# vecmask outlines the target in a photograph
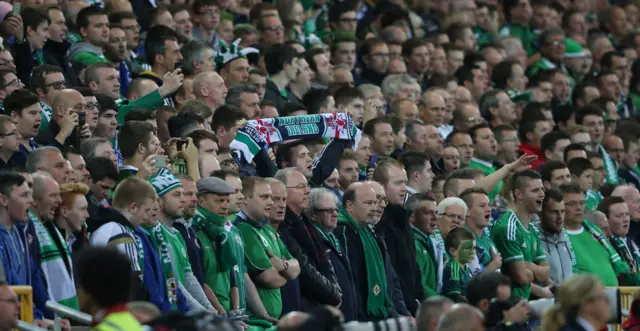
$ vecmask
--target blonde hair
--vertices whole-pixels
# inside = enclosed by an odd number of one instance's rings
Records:
[[[572,136],[578,133],[586,133],[588,132],[585,126],[576,124],[577,125],[571,125],[566,128],[565,131],[569,136]]]
[[[542,330],[549,331],[559,331],[567,322],[565,317],[569,314],[577,314],[581,305],[593,299],[597,296],[597,289],[603,286],[601,282],[597,277],[590,275],[577,275],[562,284],[558,289],[556,295],[557,300],[555,305],[544,312],[542,319]]]
[[[147,199],[156,199],[157,197],[156,191],[150,183],[138,177],[128,177],[117,185],[112,201],[112,205],[113,207],[122,211],[126,211],[131,203],[135,203],[138,205],[144,204]]]

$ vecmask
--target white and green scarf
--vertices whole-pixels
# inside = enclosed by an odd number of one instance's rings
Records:
[[[618,175],[617,168],[615,162],[611,158],[602,145],[598,145],[599,152],[603,158],[606,175],[606,179],[607,183],[615,185],[619,184],[620,182]]]
[[[57,238],[62,246],[62,250],[66,253],[66,256],[62,256],[56,243],[45,226],[33,212],[29,210],[29,219],[33,222],[40,249],[41,260],[40,265],[42,272],[46,280],[48,293],[49,297],[56,302],[74,309],[79,309],[79,305],[73,277],[73,270],[67,268],[63,259],[67,259],[67,265],[72,268],[71,252],[65,240],[60,233],[57,227],[53,226],[54,234]]]

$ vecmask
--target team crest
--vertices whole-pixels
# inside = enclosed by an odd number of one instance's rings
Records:
[[[380,286],[377,283],[373,288],[373,292],[375,296],[378,296],[380,294],[381,290]]]

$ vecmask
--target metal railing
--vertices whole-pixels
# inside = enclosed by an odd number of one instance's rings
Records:
[[[33,301],[32,286],[9,286],[19,297],[21,306],[20,319],[25,322],[29,324],[33,322]]]
[[[44,329],[28,323],[23,321],[18,321],[18,328],[16,329],[23,331],[47,331],[47,329]]]
[[[90,325],[94,318],[90,315],[68,307],[51,300],[46,302],[46,308],[62,318],[66,318],[85,325]]]

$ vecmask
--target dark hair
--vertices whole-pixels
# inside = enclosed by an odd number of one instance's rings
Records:
[[[327,106],[328,98],[331,97],[331,93],[325,89],[313,89],[304,95],[302,100],[307,110],[308,114],[318,114],[321,108]]]
[[[28,27],[35,31],[42,23],[46,23],[50,24],[51,22],[48,16],[44,13],[36,9],[27,7],[21,10],[21,16],[23,21],[24,35],[26,38]]]
[[[429,158],[426,153],[420,152],[407,152],[402,154],[399,160],[403,165],[407,175],[410,178],[413,172],[421,172],[425,169],[426,162],[429,162]]]
[[[103,9],[96,5],[93,5],[82,9],[78,12],[76,20],[76,25],[79,29],[85,27],[83,28],[87,28],[89,24],[89,18],[92,16],[106,15]]]
[[[613,50],[615,51],[610,51],[604,54],[600,60],[600,67],[602,72],[611,71],[613,68],[613,59],[614,57],[618,57],[625,58],[625,56],[623,52],[618,50]]]
[[[586,153],[586,149],[582,144],[576,143],[570,143],[565,149],[563,153],[563,160],[567,160],[568,153],[571,151],[585,151]]]
[[[565,139],[570,140],[569,136],[566,132],[562,131],[553,131],[547,133],[541,138],[540,147],[543,154],[547,150],[553,150],[555,147],[558,141]]]
[[[582,189],[579,184],[575,183],[568,183],[570,184],[565,184],[560,187],[561,192],[562,190],[563,195],[566,194],[574,193],[577,194],[582,194],[584,193]]]
[[[553,70],[541,70],[536,73],[529,78],[528,88],[537,87],[539,87],[541,83],[546,82],[551,82],[551,79],[554,73]]]
[[[187,137],[192,138],[194,145],[198,148],[200,148],[200,144],[203,140],[207,140],[208,139],[213,141],[217,143],[217,139],[214,133],[209,130],[196,130],[187,135]]]
[[[470,29],[472,28],[468,25],[461,23],[454,23],[448,27],[445,31],[445,32],[449,38],[450,42],[450,43],[454,43],[458,40],[460,40],[464,38],[464,32],[466,29]]]
[[[523,170],[525,171],[518,172],[512,175],[510,179],[510,183],[509,187],[511,188],[512,192],[516,190],[522,190],[528,181],[532,180],[541,179],[540,175],[536,171],[532,170]]]
[[[292,159],[291,151],[296,147],[301,146],[306,146],[304,140],[298,140],[296,141],[280,144],[275,156],[276,156],[276,162],[279,167],[284,163],[290,164]]]
[[[237,125],[237,122],[246,116],[241,112],[239,108],[231,105],[224,105],[216,109],[212,118],[211,128],[214,133],[216,133],[218,128],[222,127],[226,130],[230,130],[233,126]]]
[[[455,228],[449,232],[445,239],[445,247],[447,251],[452,248],[454,249],[458,249],[463,241],[470,240],[474,240],[474,235],[468,230],[464,228]]]
[[[97,304],[101,308],[108,308],[129,301],[133,288],[135,276],[132,271],[132,267],[129,258],[114,248],[106,248],[88,247],[79,252],[73,264],[74,265],[75,279],[79,288],[82,288]]]
[[[328,14],[328,22],[339,22],[342,15],[345,13],[352,11],[356,11],[356,6],[353,4],[349,2],[335,2],[334,4],[330,6]]]
[[[21,186],[27,180],[20,173],[8,171],[8,172],[2,171],[4,172],[0,172],[0,193],[6,196],[10,196],[13,190],[17,186]]]
[[[362,92],[358,88],[352,87],[343,87],[339,89],[334,93],[334,99],[337,108],[340,105],[347,105],[355,99],[363,99],[364,101],[364,96]]]
[[[220,169],[220,170],[213,171],[210,175],[212,177],[216,177],[226,181],[226,178],[229,176],[240,178],[241,178],[240,174],[239,173],[235,171],[229,170]]]
[[[481,68],[473,64],[472,66],[463,65],[456,70],[454,74],[456,78],[458,85],[464,85],[464,81],[469,81],[473,82],[474,78],[473,70],[477,70]]]
[[[466,288],[466,297],[469,304],[476,306],[483,300],[490,300],[497,297],[497,290],[499,286],[510,286],[510,281],[508,277],[499,272],[495,272],[485,271],[472,277]]]
[[[118,139],[120,151],[124,159],[134,156],[140,144],[147,145],[154,131],[154,127],[150,123],[139,121],[126,121],[120,128],[118,134]]]
[[[402,56],[405,57],[410,57],[415,49],[427,45],[427,42],[422,39],[415,38],[411,39],[407,39],[402,45]]]
[[[472,187],[472,188],[465,189],[464,191],[460,193],[459,198],[461,198],[469,208],[471,208],[472,198],[473,194],[481,194],[489,196],[488,195],[488,194],[484,189],[476,187]]]
[[[155,112],[152,112],[146,109],[137,109],[130,111],[125,117],[125,122],[132,121],[155,121],[156,119]]]
[[[145,39],[144,46],[145,55],[148,62],[152,67],[155,63],[155,59],[156,55],[164,55],[167,49],[166,45],[166,41],[174,41],[179,42],[175,31],[170,28],[166,27],[162,25],[158,25],[151,28],[147,34],[147,38]],[[174,32],[172,33],[166,33],[167,29]]]
[[[580,176],[586,171],[591,169],[592,170],[593,170],[593,166],[589,160],[585,158],[572,158],[567,164],[567,166],[571,174],[579,177]]]
[[[17,90],[8,95],[4,100],[3,103],[5,114],[10,116],[14,111],[20,116],[22,116],[22,110],[34,104],[39,103],[39,98],[35,94],[30,91],[26,89],[20,89],[22,90]]]
[[[561,190],[554,188],[552,188],[545,191],[545,196],[543,200],[543,208],[546,207],[549,201],[552,200],[556,202],[562,202],[563,200],[563,194]]]
[[[505,132],[518,131],[511,125],[507,124],[503,124],[494,128],[493,131],[497,141],[501,143],[504,138],[504,134]]]
[[[278,44],[272,46],[267,49],[264,55],[264,61],[266,70],[269,75],[275,75],[284,70],[285,65],[290,65],[293,61],[298,56],[295,50],[290,46],[283,44]]]
[[[108,16],[109,22],[111,26],[120,26],[122,29],[121,22],[122,20],[126,19],[130,19],[137,20],[137,17],[132,12],[124,11],[120,11],[118,12],[114,12],[109,14]]]
[[[592,115],[600,117],[603,117],[603,110],[599,107],[595,105],[589,104],[584,106],[579,109],[578,110],[575,115],[575,120],[576,124],[584,125],[583,124],[584,118],[587,116]]]
[[[45,76],[52,73],[62,73],[61,67],[56,66],[47,64],[43,64],[33,68],[31,76],[30,85],[31,90],[36,94],[38,88],[42,89],[46,94],[48,88],[45,84]]]
[[[86,168],[89,172],[91,176],[93,183],[95,183],[104,179],[110,179],[117,182],[118,180],[118,169],[111,160],[105,157],[94,157],[86,160]]]
[[[282,116],[291,116],[292,113],[297,111],[301,111],[302,110],[307,111],[307,108],[303,105],[297,102],[286,102],[279,110],[279,115]]]
[[[73,87],[72,89],[78,92],[84,97],[90,97],[95,96],[94,92],[89,88],[80,86],[81,87]]]
[[[481,129],[487,128],[493,131],[488,123],[480,123],[470,128],[468,134],[469,132],[470,137],[471,137],[474,144],[476,143],[476,137],[477,131],[479,131]]]
[[[567,166],[564,162],[551,160],[552,161],[549,161],[541,167],[543,169],[539,169],[540,174],[543,181],[551,181],[552,177],[554,171],[567,168]]]
[[[304,56],[312,71],[317,72],[317,67],[316,63],[314,59],[316,55],[324,55],[326,54],[324,50],[320,48],[312,48],[305,51]]]
[[[370,120],[365,123],[363,129],[363,133],[371,137],[375,137],[376,131],[375,127],[378,123],[379,124],[385,123],[391,125],[386,117],[377,117]]]
[[[609,196],[600,201],[600,202],[597,207],[597,210],[603,213],[608,217],[609,217],[609,210],[612,205],[616,204],[625,203],[625,202],[624,198],[617,196]]]
[[[98,109],[100,114],[108,110],[113,110],[117,112],[118,108],[116,103],[114,99],[106,95],[97,93],[95,95],[98,105]]]
[[[494,68],[492,72],[491,79],[494,88],[499,89],[505,89],[509,80],[513,77],[513,67],[520,64],[515,61],[507,60],[508,61],[503,61],[497,64]]]
[[[573,90],[571,98],[572,104],[575,105],[577,104],[577,100],[582,98],[586,95],[585,91],[588,87],[592,87],[597,88],[596,85],[590,82],[583,82],[576,85]]]

